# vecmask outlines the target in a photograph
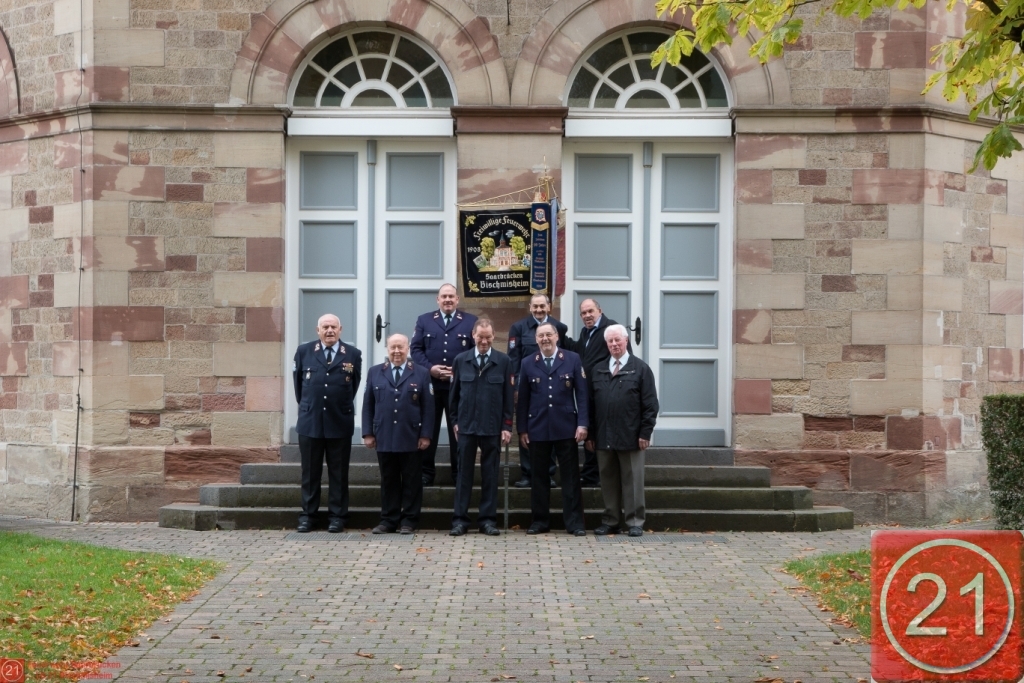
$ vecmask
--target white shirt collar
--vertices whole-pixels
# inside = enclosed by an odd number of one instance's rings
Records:
[[[474,350],[475,354],[474,359],[478,358],[482,355],[484,355],[489,356],[490,350],[485,354],[481,354],[478,349],[474,345]]]
[[[324,352],[326,355],[326,349],[330,349],[336,354],[337,354],[340,346],[340,340],[334,343],[334,345],[330,347],[324,347]]]
[[[540,354],[545,363],[547,359],[554,359],[557,353],[557,348],[555,353],[554,353],[550,356],[546,356],[543,351],[540,351]]]
[[[630,353],[625,352],[618,361],[620,365],[620,371],[627,363],[630,357]],[[611,356],[609,358],[609,370],[614,372],[614,367],[617,359]]]

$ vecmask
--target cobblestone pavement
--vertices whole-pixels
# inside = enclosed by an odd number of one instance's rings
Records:
[[[198,532],[160,528],[153,524],[60,523],[0,516],[0,528],[124,549],[151,551],[222,560],[227,567],[196,596],[147,630],[138,647],[123,648],[103,670],[116,680],[167,683],[222,681],[413,681],[436,682],[521,681],[752,681],[766,676],[790,682],[852,681],[869,677],[868,646],[850,629],[834,624],[780,567],[789,558],[868,547],[870,529],[821,533],[753,533],[671,534],[634,541],[571,537],[563,533],[530,537],[520,530],[495,538],[472,534],[455,539],[437,531],[381,537],[362,532],[333,536],[324,533],[301,536],[284,531]]]

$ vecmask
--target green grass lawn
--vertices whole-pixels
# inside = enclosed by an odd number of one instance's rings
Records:
[[[28,681],[73,681],[100,670],[98,662],[130,643],[157,618],[190,597],[222,568],[218,563],[149,553],[138,553],[40,538],[32,535],[0,532],[0,657],[25,658]]]
[[[850,553],[820,555],[786,562],[784,569],[797,578],[812,591],[821,603],[836,615],[836,620],[853,627],[865,638],[870,637],[871,627],[870,606],[871,596],[870,573],[870,551],[863,550]]]

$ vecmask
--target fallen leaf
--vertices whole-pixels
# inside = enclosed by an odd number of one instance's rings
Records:
[[[609,654],[617,654],[617,650],[611,650],[610,649]]]
[[[724,630],[724,628],[720,626],[714,626],[715,630]]]
[[[375,619],[368,619],[367,622],[370,623],[375,623],[378,621]]]
[[[593,635],[588,635],[580,637],[580,640],[594,639],[595,636]]]
[[[185,673],[189,675],[193,674],[193,671],[189,669],[187,669],[186,668]]]
[[[506,651],[506,647],[504,646],[502,646],[501,651]]]
[[[322,592],[323,590],[323,588],[322,587],[318,587],[316,590],[316,592]]]
[[[866,580],[864,576],[855,570],[853,569],[847,569],[847,573],[849,574],[851,578],[858,582],[862,582]]]
[[[360,657],[370,659],[374,659],[375,657],[376,656],[372,653],[362,653],[361,651],[357,651],[355,654]]]
[[[217,671],[215,675],[219,677],[225,677],[226,675],[227,674],[223,671]]]
[[[507,594],[504,592],[495,592],[494,595],[499,596],[503,596]]]
[[[402,671],[403,669],[402,665],[396,664],[392,666],[398,671]]]
[[[592,559],[588,559],[584,561],[584,564],[589,564],[594,562],[594,560]]]
[[[762,678],[755,679],[754,683],[785,683],[784,679],[779,678],[767,677],[760,677]]]
[[[637,595],[638,599],[650,599],[650,595],[646,593],[641,593]]]
[[[420,547],[416,549],[416,553],[424,553],[429,552],[432,550],[429,548],[424,547]]]
[[[477,568],[484,568],[484,566],[485,566],[483,562],[478,562],[477,564]]]
[[[504,680],[516,680],[516,675],[501,674],[500,677]]]
[[[211,634],[210,637],[212,639],[221,639],[221,636],[220,636],[216,634]]]
[[[253,668],[254,667],[250,666],[245,669],[246,672],[252,672]]]
[[[332,644],[332,641],[323,639],[321,639],[320,642],[323,643],[328,644]]]
[[[560,663],[556,660],[553,659],[549,660],[549,664],[556,664]]]
[[[639,681],[648,681],[651,679],[647,676],[641,676],[636,679]]]

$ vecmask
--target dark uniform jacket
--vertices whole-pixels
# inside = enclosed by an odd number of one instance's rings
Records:
[[[571,349],[581,356],[584,367],[588,373],[600,364],[606,362],[610,356],[604,337],[604,330],[617,322],[603,315],[596,327],[590,333],[585,326],[581,331],[577,339],[572,342]],[[627,350],[632,356],[632,347],[627,337]],[[589,333],[589,343],[587,342]]]
[[[650,367],[643,361],[631,354],[625,365],[620,367],[618,374],[613,377],[607,361],[595,367],[589,379],[589,397],[590,423],[594,427],[588,434],[588,439],[594,440],[598,450],[639,450],[639,439],[650,440],[655,426],[659,408],[654,375]]]
[[[362,412],[362,436],[375,436],[377,452],[414,452],[418,450],[418,438],[431,438],[434,418],[434,397],[428,369],[408,360],[396,387],[394,380],[394,371],[390,362],[372,366],[368,373]]]
[[[487,362],[482,369],[478,367],[475,347],[456,357],[453,367],[453,377],[449,398],[449,417],[459,427],[459,434],[486,436],[498,436],[502,430],[512,431],[513,392],[510,356],[491,348]]]
[[[577,427],[588,427],[589,423],[587,381],[580,357],[572,351],[557,349],[550,373],[540,352],[524,360],[521,367],[517,409],[517,424],[520,432],[527,432],[531,442],[574,439]]]
[[[417,365],[425,367],[428,373],[433,365],[452,366],[457,355],[466,350],[475,347],[471,332],[478,317],[456,309],[447,330],[444,324],[444,318],[440,310],[435,310],[418,316],[410,346],[412,359]],[[448,390],[451,383],[437,379],[433,379],[435,390]]]
[[[512,374],[518,376],[521,367],[522,359],[537,353],[538,349],[535,337],[537,328],[540,323],[530,314],[525,318],[514,323],[510,329],[508,340],[508,355],[512,362]],[[568,329],[566,325],[553,317],[549,316],[546,322],[554,324],[558,334],[558,347],[571,350],[571,340],[567,335]]]
[[[337,354],[328,368],[323,346],[319,340],[299,345],[293,360],[293,380],[295,395],[299,408],[296,431],[299,435],[315,438],[351,438],[354,428],[354,398],[360,384],[362,366],[361,351],[341,341]]]

